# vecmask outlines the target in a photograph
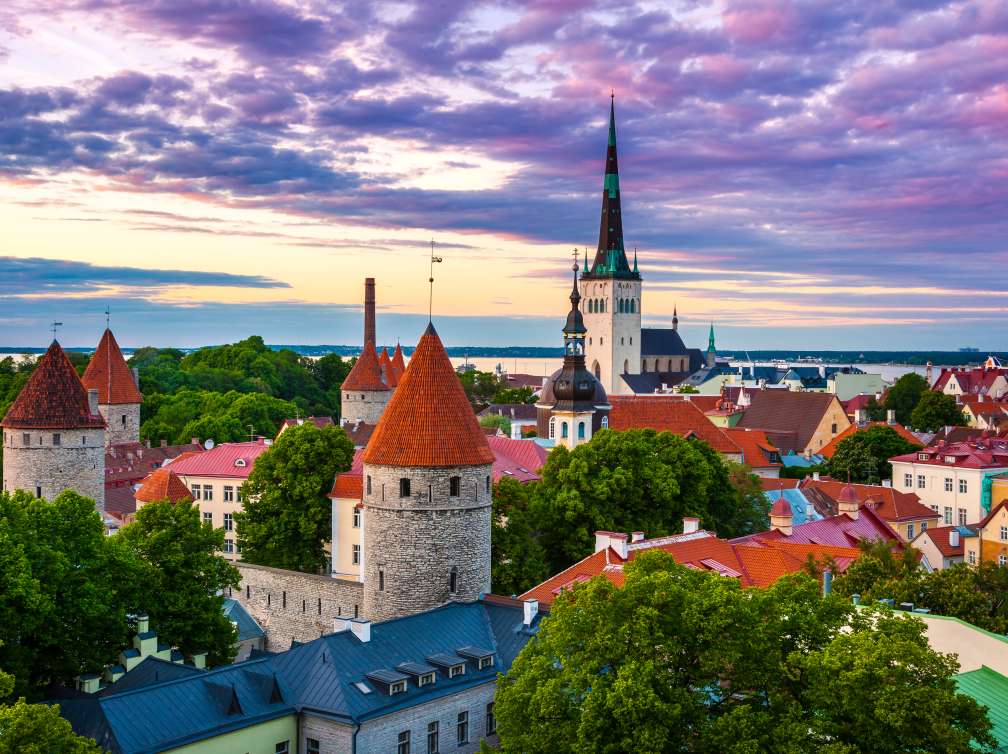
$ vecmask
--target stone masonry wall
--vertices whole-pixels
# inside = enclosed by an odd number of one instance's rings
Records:
[[[451,601],[472,601],[490,589],[490,540],[491,494],[485,483],[491,472],[491,466],[431,468],[408,468],[364,465],[364,617],[377,621],[417,613]],[[411,496],[399,498],[400,478],[410,478]],[[453,476],[460,477],[460,495],[451,497],[449,480]],[[450,575],[453,568],[456,573],[456,591],[450,592]]]
[[[362,422],[367,424],[376,425],[380,419],[391,396],[391,391],[343,391],[341,403],[341,422],[348,423]]]
[[[266,648],[273,651],[288,650],[292,640],[305,642],[333,632],[333,620],[338,617],[365,617],[362,612],[362,585],[358,582],[238,562],[234,564],[241,574],[240,587],[228,595],[238,600],[259,623],[266,633]]]
[[[309,713],[303,713],[301,719],[299,748],[293,750],[301,752],[308,752],[307,739],[311,738],[319,742],[319,754],[354,754],[353,738],[354,726],[341,723],[325,718],[316,716]],[[426,751],[426,749],[411,749],[411,751]],[[387,751],[393,752],[398,750],[394,747]],[[367,751],[358,747],[358,752]]]
[[[21,489],[49,500],[68,489],[95,500],[99,507],[104,508],[104,433],[103,429],[51,430],[29,430],[12,428],[4,429],[3,488],[9,491]],[[59,435],[59,445],[55,444],[55,435]]]
[[[106,431],[106,443],[110,445],[114,444],[138,442],[140,425],[140,404],[99,404],[99,412],[106,421],[108,427]]]

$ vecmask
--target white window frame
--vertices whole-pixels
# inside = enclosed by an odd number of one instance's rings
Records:
[[[954,487],[953,483],[953,479],[950,477],[946,477],[944,480],[944,486],[945,492],[953,492]]]
[[[352,565],[360,565],[360,544],[352,544]]]
[[[229,532],[234,531],[234,525],[233,514],[226,512],[223,515],[223,527],[225,531]]]
[[[958,487],[960,494],[968,494],[968,484],[966,479],[960,478]]]

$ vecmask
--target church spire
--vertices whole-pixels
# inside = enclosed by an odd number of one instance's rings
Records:
[[[626,256],[623,237],[615,126],[614,93],[611,102],[603,191],[599,238],[597,253],[589,274],[598,277],[612,277],[635,278],[640,275],[631,269]]]
[[[677,304],[674,304],[674,308],[672,322],[672,327],[673,331],[677,331],[678,327]]]
[[[715,339],[713,323],[710,324],[709,337],[708,352],[715,352]]]

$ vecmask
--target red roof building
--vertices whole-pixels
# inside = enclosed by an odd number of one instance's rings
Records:
[[[1008,439],[998,438],[981,438],[975,442],[944,443],[941,441],[936,445],[906,454],[890,458],[891,462],[913,463],[919,465],[981,469],[1008,468]]]
[[[851,484],[832,479],[817,479],[806,477],[798,487],[820,515],[830,517],[839,513],[838,504],[845,489],[862,506],[868,506],[885,521],[907,542],[911,541],[924,529],[940,524],[941,516],[931,508],[921,503],[916,494],[896,490],[891,487],[877,485]]]
[[[170,446],[166,444],[152,447],[139,442],[113,444],[105,448],[105,484],[106,490],[114,488],[131,487],[145,479],[150,473],[183,454],[203,452],[203,447],[195,440],[191,443]]]
[[[392,362],[394,377],[395,377],[394,384],[398,384],[406,369],[403,352],[399,343],[397,343],[395,350],[392,356]]]
[[[255,442],[223,443],[201,453],[186,454],[171,462],[170,469],[180,477],[217,477],[241,480],[247,479],[257,458],[269,449],[265,440],[261,439]]]
[[[800,480],[798,479],[760,477],[759,481],[764,492],[788,489],[794,489],[798,487]]]
[[[409,364],[365,450],[364,460],[365,464],[401,467],[434,467],[491,465],[495,458],[434,326],[430,324],[418,344]]]
[[[748,535],[730,541],[734,543],[759,543],[788,542],[800,544],[811,544],[841,547],[857,547],[860,542],[879,540],[892,543],[894,547],[903,548],[902,539],[871,506],[863,506],[855,516],[844,513],[819,520],[798,524],[792,527],[789,535],[777,529]]]
[[[513,478],[520,482],[538,481],[540,477],[538,473],[545,463],[548,450],[532,440],[514,439],[504,436],[489,436],[487,440],[495,459],[492,468],[492,474],[494,483],[505,477]]]
[[[780,452],[763,431],[735,427],[722,430],[734,444],[742,450],[743,456],[743,463],[748,466],[759,476],[777,477],[783,465],[780,458]]]
[[[816,453],[838,434],[849,426],[850,422],[836,395],[829,393],[783,390],[778,389],[745,391],[750,403],[736,426],[740,427],[765,430],[778,448],[785,452]]]
[[[107,424],[95,407],[90,407],[88,393],[68,358],[55,339],[39,362],[23,388],[9,408],[0,425],[8,429],[104,429]]]
[[[97,389],[99,394],[99,403],[103,405],[140,404],[143,400],[134,375],[127,363],[110,329],[106,329],[81,379],[86,389]]]
[[[138,503],[145,503],[168,500],[174,503],[192,499],[192,493],[182,480],[168,467],[153,471],[144,481],[142,485],[136,492],[134,496]]]
[[[712,423],[694,403],[678,395],[658,396],[611,396],[609,400],[611,408],[609,415],[609,428],[619,431],[634,429],[652,429],[658,431],[669,431],[686,438],[694,437],[707,443],[717,452],[741,463],[744,452],[726,433]]]

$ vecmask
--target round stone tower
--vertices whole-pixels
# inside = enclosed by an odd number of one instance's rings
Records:
[[[98,407],[107,424],[106,442],[110,445],[139,442],[141,394],[139,389],[137,376],[129,367],[110,329],[106,329],[90,362],[81,380],[87,390],[98,390]]]
[[[390,388],[383,380],[381,366],[373,342],[367,341],[357,361],[341,385],[341,424],[361,422],[373,425],[378,423],[388,403],[391,392]]]
[[[104,475],[105,422],[99,412],[97,391],[85,389],[74,368],[58,343],[54,340],[0,424],[3,430],[3,489],[9,491],[20,489],[50,500],[66,489],[70,489],[95,500],[99,507],[104,507]]]
[[[474,600],[490,589],[491,468],[495,459],[434,327],[428,325],[364,453],[364,616],[372,620],[383,620],[423,611],[448,602]]]

